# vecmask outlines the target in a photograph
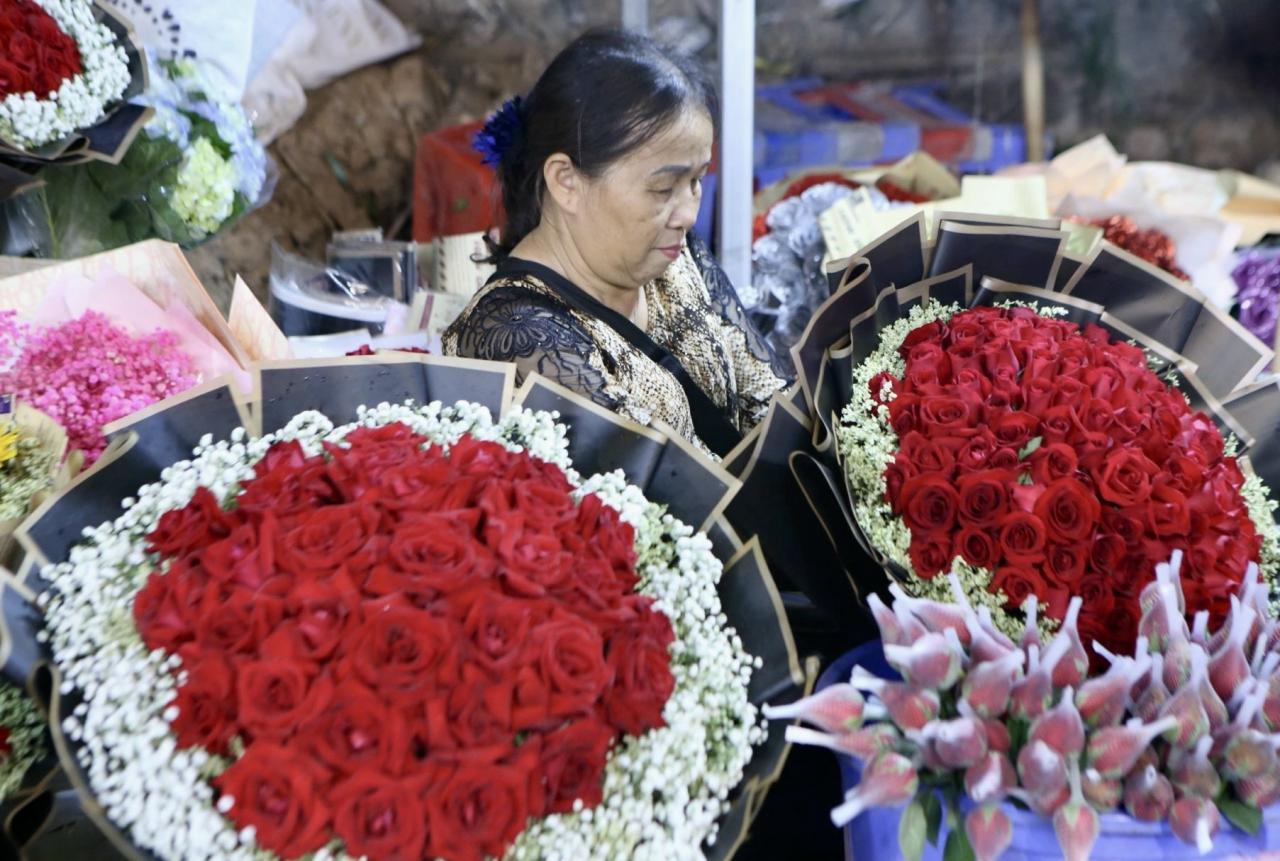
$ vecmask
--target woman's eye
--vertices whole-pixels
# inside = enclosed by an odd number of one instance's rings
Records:
[[[670,197],[674,192],[674,187],[663,189],[657,189],[653,190],[653,193],[661,197]]]
[[[702,177],[695,177],[691,182],[691,186],[692,192],[696,195],[701,193],[702,187]]]

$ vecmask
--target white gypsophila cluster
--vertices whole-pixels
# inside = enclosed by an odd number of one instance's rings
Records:
[[[22,148],[38,147],[96,123],[104,116],[106,105],[120,97],[128,86],[130,78],[126,53],[108,27],[95,19],[92,6],[87,0],[35,0],[76,44],[81,57],[82,73],[66,79],[58,90],[49,94],[15,93],[0,101],[0,137]]]
[[[700,858],[757,743],[764,738],[764,725],[746,694],[754,662],[724,616],[715,587],[723,570],[706,539],[650,502],[618,472],[581,481],[569,462],[566,431],[553,414],[516,409],[496,423],[486,408],[465,401],[449,407],[436,402],[424,406],[383,404],[361,411],[357,422],[339,427],[318,412],[302,413],[277,433],[251,440],[238,428],[226,442],[203,438],[192,459],[165,468],[158,483],[142,487],[116,521],[87,529],[67,561],[49,571],[51,590],[42,596],[54,660],[63,673],[62,693],[80,692],[84,700],[63,725],[103,810],[136,844],[161,859],[259,861],[276,857],[254,843],[252,829],[240,830],[216,808],[211,779],[229,764],[198,749],[178,749],[170,727],[171,703],[182,674],[180,659],[146,651],[132,616],[133,599],[155,568],[155,560],[143,551],[146,536],[165,512],[184,506],[201,485],[227,503],[273,443],[294,439],[310,454],[321,452],[325,442],[340,443],[353,428],[401,422],[437,443],[449,446],[467,433],[558,465],[581,494],[593,491],[635,528],[639,590],[670,618],[676,635],[670,650],[675,689],[662,714],[667,726],[622,740],[609,755],[601,806],[531,821],[506,855],[512,859],[578,859],[587,857]],[[337,840],[311,857],[316,861],[346,858]]]

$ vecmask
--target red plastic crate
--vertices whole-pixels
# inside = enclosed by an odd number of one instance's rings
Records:
[[[422,138],[416,152],[414,174],[413,236],[415,241],[426,242],[436,237],[478,232],[503,223],[504,218],[496,175],[472,146],[472,140],[484,123],[478,121],[427,133]]]

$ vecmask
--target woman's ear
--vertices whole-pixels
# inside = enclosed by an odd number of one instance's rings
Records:
[[[570,213],[576,214],[581,205],[584,184],[582,175],[569,156],[558,152],[548,157],[543,166],[543,176],[545,188],[560,209]]]

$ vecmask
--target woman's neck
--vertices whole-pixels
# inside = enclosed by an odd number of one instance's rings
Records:
[[[644,311],[642,289],[617,286],[597,275],[585,261],[575,245],[558,231],[544,224],[533,230],[517,244],[511,255],[547,266],[608,307],[643,326]]]

